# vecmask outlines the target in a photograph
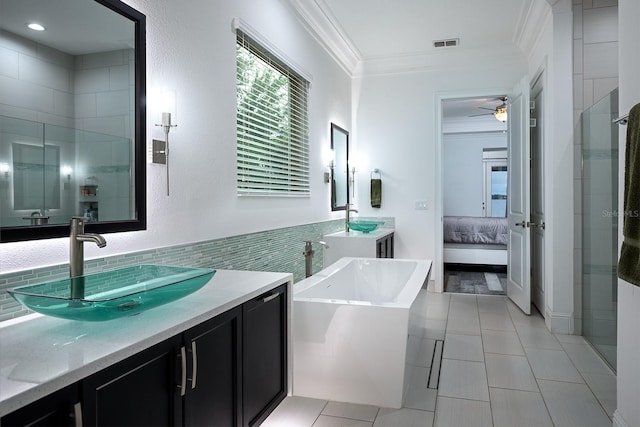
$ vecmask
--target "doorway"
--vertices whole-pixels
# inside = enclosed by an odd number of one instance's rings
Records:
[[[507,119],[500,113],[506,111],[506,98],[502,95],[446,99],[442,101],[442,203],[443,291],[448,292],[499,295],[505,295],[507,262],[507,220],[506,216],[507,194]]]
[[[508,257],[502,264],[508,266],[507,294],[526,314],[530,314],[532,305],[537,308],[544,317],[545,297],[544,232],[545,228],[544,207],[544,133],[543,112],[544,107],[543,72],[539,72],[534,80],[524,78],[511,90],[505,90],[509,95],[508,107],[514,107],[513,112],[508,110],[509,124],[509,151],[508,173],[511,177],[511,160],[518,160],[516,170],[520,184],[517,204],[521,205],[522,219],[508,220],[521,227],[520,241],[516,253],[518,259],[514,264],[517,268],[509,268],[512,261],[511,247],[514,242],[510,228],[507,241]],[[446,273],[445,266],[449,252],[444,243],[445,196],[448,190],[445,186],[445,138],[451,126],[446,121],[447,103],[490,96],[478,94],[474,96],[437,96],[437,107],[441,119],[436,126],[438,134],[436,145],[436,199],[443,201],[436,210],[436,217],[440,223],[435,227],[436,249],[435,261],[442,269],[436,272],[435,292],[443,292]],[[486,250],[476,260],[477,264],[494,264],[487,259],[488,254]],[[533,138],[533,152],[529,145]],[[512,151],[511,140],[516,140]],[[511,102],[512,98],[516,103],[515,107]],[[510,177],[510,188],[513,182]]]
[[[531,239],[531,290],[532,302],[544,317],[545,286],[544,275],[545,268],[544,261],[544,238],[545,224],[544,201],[544,165],[543,120],[543,94],[542,75],[540,75],[532,86],[530,108],[530,127],[529,125],[531,166],[530,217]]]

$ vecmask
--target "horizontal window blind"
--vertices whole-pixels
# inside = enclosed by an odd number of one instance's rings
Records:
[[[237,36],[237,192],[242,195],[309,196],[309,152],[307,107],[309,83],[238,29]]]

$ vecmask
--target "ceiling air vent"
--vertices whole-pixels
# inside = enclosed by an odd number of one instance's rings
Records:
[[[455,38],[453,39],[437,40],[433,42],[433,44],[435,48],[448,47],[453,47],[458,46],[459,42],[459,38]]]

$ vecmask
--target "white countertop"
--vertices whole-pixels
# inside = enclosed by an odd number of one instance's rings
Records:
[[[344,231],[334,233],[323,236],[324,238],[329,237],[360,238],[373,238],[377,239],[388,235],[394,232],[394,228],[378,228],[370,232],[366,233],[361,232],[352,230],[348,232]]]
[[[279,273],[217,270],[212,279],[201,289],[181,299],[136,315],[102,322],[86,322],[60,319],[36,314],[10,321],[0,323],[0,417],[122,360],[220,314],[286,282],[291,286],[293,274]]]

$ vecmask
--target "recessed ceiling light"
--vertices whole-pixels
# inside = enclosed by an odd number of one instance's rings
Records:
[[[46,29],[43,25],[36,23],[28,23],[27,26],[29,28],[32,30],[37,31],[43,31]]]

